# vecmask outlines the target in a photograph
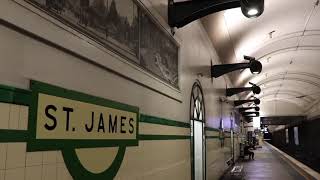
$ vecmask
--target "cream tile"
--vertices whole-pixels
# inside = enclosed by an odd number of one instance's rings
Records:
[[[73,179],[69,172],[68,171],[68,170],[65,165],[66,164],[58,164],[57,169],[57,179],[60,180],[71,180]]]
[[[0,103],[0,129],[8,129],[9,127],[9,119],[10,109],[10,105],[6,103]]]
[[[7,144],[5,143],[0,143],[0,170],[3,169],[1,170],[5,169],[6,155],[7,148]]]
[[[42,180],[56,180],[57,178],[57,165],[43,165],[42,172]]]
[[[57,151],[45,151],[47,152],[43,152],[43,164],[55,164],[57,161]]]
[[[5,170],[0,170],[0,180],[5,180]]]
[[[26,164],[27,168],[29,166],[33,166],[42,165],[43,163],[43,152],[27,152],[26,155]]]
[[[64,161],[63,156],[61,151],[58,151],[57,154],[57,163],[64,163]]]
[[[20,114],[19,121],[20,119],[19,124],[19,129],[23,130],[27,130],[28,126],[28,114],[29,108],[26,106],[20,106]]]
[[[7,153],[6,168],[7,169],[17,168],[20,167],[25,167],[26,155],[26,143],[8,143]]]
[[[10,112],[9,125],[9,129],[18,129],[19,127],[19,122],[20,110],[20,106],[18,105],[11,104],[10,107]]]
[[[17,168],[15,169],[9,169],[5,171],[5,180],[23,180],[25,175],[25,168]]]
[[[25,178],[25,180],[41,180],[42,170],[42,165],[38,166],[36,166],[26,167]]]

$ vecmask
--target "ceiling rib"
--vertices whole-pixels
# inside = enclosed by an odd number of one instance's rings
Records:
[[[308,80],[304,79],[297,78],[287,77],[288,78],[283,79],[285,78],[278,78],[270,79],[268,78],[259,82],[259,83],[256,84],[259,86],[260,86],[264,84],[267,84],[271,82],[284,81],[282,80],[289,81],[295,81],[302,82],[308,84],[310,84],[316,87],[320,88],[320,84],[313,81]]]

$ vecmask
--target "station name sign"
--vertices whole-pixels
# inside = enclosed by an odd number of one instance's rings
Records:
[[[138,137],[139,109],[136,107],[97,97],[70,90],[65,89],[36,81],[32,81],[31,85],[32,95],[32,101],[29,117],[30,121],[29,128],[32,129],[32,141],[28,143],[28,147],[29,151],[34,151],[44,149],[54,149],[67,147],[79,148],[102,147],[129,146],[138,146]]]
[[[136,139],[137,118],[135,113],[125,111],[107,107],[82,102],[59,97],[40,93],[38,98],[37,121],[37,139]]]

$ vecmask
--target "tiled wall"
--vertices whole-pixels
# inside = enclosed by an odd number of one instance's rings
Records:
[[[67,180],[72,179],[66,167],[60,151],[34,152],[26,152],[26,142],[21,142],[17,143],[0,143],[0,180]],[[8,129],[15,130],[27,130],[28,116],[28,107],[24,106],[17,105],[4,103],[0,103],[0,130]],[[7,137],[0,137],[1,139],[5,139]]]

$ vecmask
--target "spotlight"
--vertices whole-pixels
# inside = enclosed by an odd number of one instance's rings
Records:
[[[260,74],[262,70],[262,65],[259,61],[253,60],[251,61],[250,62],[250,70],[252,74]]]
[[[212,66],[211,64],[211,77],[215,77],[216,78],[221,76],[227,73],[237,70],[249,68],[252,74],[259,74],[262,70],[262,64],[253,57],[248,56],[244,56],[244,59],[249,61],[249,63],[244,63],[230,64],[214,65]]]
[[[260,100],[259,99],[255,99],[254,102],[257,106],[258,105],[260,104]]]
[[[252,87],[252,92],[255,94],[260,94],[261,90],[262,89],[258,86],[250,82],[248,83],[252,85],[251,89]]]
[[[264,11],[264,0],[240,0],[241,8],[242,12],[246,17],[251,18],[259,17]]]

